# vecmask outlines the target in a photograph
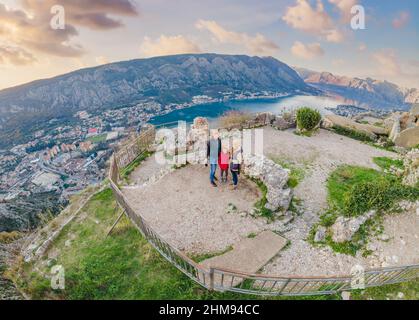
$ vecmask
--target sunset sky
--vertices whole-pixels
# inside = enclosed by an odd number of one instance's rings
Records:
[[[179,53],[207,52],[272,56],[292,66],[304,67],[319,71],[328,71],[343,75],[383,79],[408,87],[419,87],[419,0],[266,0],[262,1],[248,0],[70,0],[0,0],[0,88],[9,87],[37,79],[49,77],[78,69],[116,61]],[[350,8],[356,4],[364,5],[366,12],[366,30],[351,30],[350,25]],[[50,27],[51,7],[57,4],[64,6],[66,23],[64,30],[55,30]]]

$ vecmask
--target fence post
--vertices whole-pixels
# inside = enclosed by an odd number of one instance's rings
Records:
[[[214,290],[214,267],[213,269],[211,266],[209,275],[210,277],[210,281],[209,288],[210,290]]]

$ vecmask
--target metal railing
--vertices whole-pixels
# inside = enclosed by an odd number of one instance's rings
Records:
[[[332,294],[353,289],[354,276],[324,277],[274,276],[258,274],[249,274],[236,271],[217,268],[207,268],[195,262],[175,247],[162,238],[150,225],[140,212],[134,210],[119,187],[119,172],[148,150],[155,137],[155,128],[150,128],[129,143],[112,156],[109,174],[110,185],[118,204],[124,211],[126,215],[153,247],[168,261],[191,279],[209,290],[224,291],[229,291],[244,294],[250,294],[262,296],[294,296],[309,295]],[[364,288],[403,282],[413,280],[419,277],[419,265],[404,266],[365,271],[361,280]]]

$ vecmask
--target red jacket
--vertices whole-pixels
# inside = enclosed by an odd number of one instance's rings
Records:
[[[230,158],[229,153],[225,153],[221,152],[219,156],[218,162],[221,170],[228,170],[229,166],[229,164]]]

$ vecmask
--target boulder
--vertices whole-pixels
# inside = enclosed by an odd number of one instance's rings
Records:
[[[333,128],[335,126],[339,126],[347,129],[356,131],[365,134],[371,138],[375,140],[377,137],[377,135],[387,135],[388,133],[386,129],[384,128],[368,124],[364,124],[358,123],[348,118],[336,115],[326,115],[322,123],[322,126],[327,129]]]
[[[326,117],[323,118],[321,122],[321,127],[325,129],[332,129],[334,125],[334,122],[326,116]]]
[[[275,118],[276,117],[272,114],[267,112],[263,113],[256,114],[251,120],[250,120],[246,123],[245,127],[250,128],[266,126],[271,124]]]
[[[400,112],[396,112],[394,113],[393,113],[386,118],[385,118],[383,122],[383,126],[385,127],[386,131],[390,133],[393,127],[396,122],[400,124],[400,118],[401,114]]]
[[[289,118],[289,119],[282,116],[277,116],[273,122],[272,125],[275,129],[282,130],[284,130],[295,127],[296,126],[295,119]]]
[[[265,206],[265,208],[270,210],[274,212],[281,208],[285,210],[289,208],[292,198],[292,190],[288,188],[287,189],[283,189],[272,186],[270,186],[269,188],[268,186],[268,191],[266,197],[268,202]]]
[[[403,112],[400,117],[400,121],[401,131],[402,131],[408,128],[408,124],[410,121],[410,113],[408,112]]]
[[[366,221],[375,216],[376,212],[375,210],[372,210],[367,213],[358,217],[352,218],[347,218],[342,216],[338,217],[334,224],[333,224],[331,228],[332,234],[332,241],[339,243],[345,242],[351,240],[353,236]]]
[[[393,125],[389,135],[389,139],[394,142],[399,135],[401,131],[400,122],[401,121],[395,121]]]
[[[398,146],[406,148],[411,148],[416,146],[419,145],[419,126],[414,126],[416,127],[411,127],[404,130],[399,133],[394,140],[394,143]]]
[[[413,103],[410,112],[411,115],[417,118],[419,118],[419,103]]]

